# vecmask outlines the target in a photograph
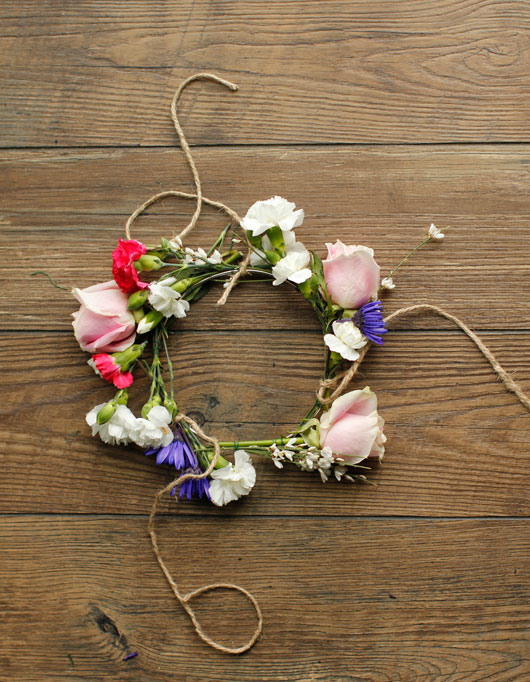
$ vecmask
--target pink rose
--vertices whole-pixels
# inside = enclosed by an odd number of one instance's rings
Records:
[[[379,285],[380,269],[373,257],[373,250],[363,246],[346,246],[338,239],[335,244],[326,244],[328,251],[328,256],[323,262],[324,276],[327,290],[332,301],[345,309],[357,309],[372,299],[376,298]]]
[[[134,343],[136,330],[136,324],[133,315],[127,310],[128,298],[113,280],[83,289],[75,288],[72,292],[81,305],[79,311],[73,313],[74,334],[82,349],[91,353],[110,353],[124,350]]]
[[[320,446],[331,448],[333,454],[342,458],[345,464],[354,465],[369,457],[383,457],[386,438],[383,433],[384,420],[378,415],[376,395],[367,387],[362,390],[355,390],[341,396],[334,401],[329,410],[320,417]]]

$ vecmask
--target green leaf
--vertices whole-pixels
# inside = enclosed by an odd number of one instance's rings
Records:
[[[300,425],[293,433],[299,433],[301,434],[307,430],[315,426],[319,426],[320,424],[319,420],[315,418],[314,418],[307,420],[304,424]]]
[[[208,293],[211,287],[211,283],[207,283],[194,290],[190,297],[184,296],[185,300],[187,300],[191,303],[195,303]]]

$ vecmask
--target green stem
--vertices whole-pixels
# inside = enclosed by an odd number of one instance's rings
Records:
[[[174,401],[174,378],[173,365],[169,353],[166,338],[164,332],[162,335],[162,340],[163,344],[168,365],[168,370],[170,382],[170,398]],[[164,326],[164,330],[167,334],[167,330]]]
[[[242,254],[238,251],[236,250],[229,256],[223,259],[223,263],[230,265],[237,260],[240,259]]]
[[[39,274],[45,275],[49,280],[52,285],[53,286],[58,289],[59,289],[67,291],[71,290],[67,287],[66,287],[56,284],[52,278],[47,272],[43,271],[36,271],[29,273],[31,277],[32,276]]]
[[[432,239],[428,235],[426,239],[425,239],[407,254],[400,262],[390,273],[388,276],[390,279],[397,271],[410,257]]]
[[[211,256],[215,249],[222,246],[226,237],[226,235],[228,231],[231,226],[230,222],[222,231],[212,246],[207,253],[208,256]]]
[[[275,439],[244,441],[233,441],[219,442],[219,446],[223,449],[234,449],[248,447],[268,447],[274,444],[279,445],[285,445],[290,439],[283,437]],[[299,438],[294,439],[294,443],[298,445],[305,442],[303,438],[299,437]]]

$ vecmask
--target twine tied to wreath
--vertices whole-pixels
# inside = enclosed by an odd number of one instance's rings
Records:
[[[430,304],[417,304],[399,309],[385,318],[385,324],[403,315],[415,312],[429,310],[451,321],[457,326],[472,340],[489,362],[497,376],[501,379],[507,390],[515,394],[524,407],[530,410],[530,398],[519,385],[512,378],[500,364],[492,352],[474,332],[460,319],[438,306]],[[332,378],[322,380],[317,393],[317,397],[323,406],[331,403],[342,394],[357,372],[364,359],[371,344],[369,342],[361,351],[357,360],[344,372]]]
[[[164,495],[190,478],[197,479],[205,478],[212,472],[220,455],[219,440],[206,434],[193,419],[180,412],[175,421],[186,421],[201,439],[213,445],[214,455],[207,469],[201,474],[186,473],[178,477],[159,491],[155,497],[149,519],[148,530],[155,556],[174,595],[189,616],[199,637],[211,647],[222,652],[237,655],[250,650],[262,634],[263,620],[260,607],[254,595],[244,588],[231,583],[214,583],[203,586],[185,594],[181,593],[161,555],[155,529],[155,519],[159,502]],[[228,647],[220,644],[204,632],[190,603],[196,597],[217,589],[228,589],[238,591],[248,599],[255,609],[257,620],[255,631],[246,643],[238,647]],[[125,231],[127,239],[131,239],[131,225],[151,205],[169,196],[195,200],[197,206],[188,225],[173,237],[181,239],[194,229],[204,204],[223,211],[239,225],[242,219],[234,210],[222,203],[203,196],[199,174],[189,146],[177,116],[177,106],[183,90],[192,82],[198,80],[208,80],[221,84],[233,91],[237,90],[238,86],[211,73],[198,73],[184,80],[174,95],[171,106],[171,115],[182,148],[193,175],[196,192],[190,193],[177,190],[164,191],[150,197],[133,212],[126,222]],[[456,324],[476,345],[490,363],[508,391],[513,392],[525,407],[530,411],[530,398],[503,368],[489,349],[473,331],[460,319],[437,306],[429,304],[419,304],[399,309],[384,319],[386,323],[402,315],[423,310],[433,311]],[[343,393],[359,369],[371,344],[369,342],[361,351],[357,360],[345,371],[333,377],[322,380],[317,391],[317,398],[323,406],[327,406]],[[246,274],[250,261],[251,252],[250,248],[232,276],[225,285],[225,290],[216,305],[224,305],[237,282]]]
[[[197,73],[183,81],[175,93],[171,105],[171,116],[179,141],[191,170],[195,186],[196,193],[189,193],[176,190],[164,191],[151,196],[132,213],[126,221],[125,230],[126,238],[131,240],[131,227],[135,220],[151,205],[169,196],[188,199],[195,199],[196,207],[193,216],[186,227],[174,235],[173,239],[181,240],[194,229],[201,212],[203,203],[224,211],[238,226],[241,222],[241,217],[232,209],[223,203],[209,199],[202,194],[202,187],[199,174],[189,146],[177,115],[177,106],[183,90],[192,82],[198,80],[209,80],[221,84],[233,91],[238,91],[238,85],[210,73]],[[247,253],[232,276],[225,285],[225,291],[215,305],[221,306],[226,304],[229,294],[242,276],[246,275],[251,256],[251,251],[249,248]]]
[[[206,477],[213,471],[220,455],[219,441],[214,437],[208,436],[193,419],[181,413],[174,418],[176,422],[184,421],[190,425],[201,439],[212,444],[214,449],[214,455],[207,469],[200,474],[186,473],[181,475],[167,485],[156,494],[149,519],[148,530],[156,558],[176,598],[187,613],[191,620],[197,633],[202,640],[213,648],[222,652],[237,655],[250,649],[255,643],[262,633],[263,621],[261,610],[258,602],[251,592],[236,584],[220,582],[202,586],[186,594],[181,593],[162,557],[159,549],[155,527],[155,518],[159,502],[164,495],[189,479],[201,479]],[[228,647],[218,643],[205,633],[190,603],[195,598],[207,592],[218,589],[228,589],[241,592],[251,603],[255,610],[258,621],[254,633],[246,643],[239,647]]]

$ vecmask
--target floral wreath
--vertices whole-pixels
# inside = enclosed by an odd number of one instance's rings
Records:
[[[404,308],[383,319],[382,295],[395,287],[393,276],[414,253],[429,242],[442,240],[445,234],[432,223],[423,239],[383,280],[372,249],[364,246],[326,243],[327,255],[324,260],[297,240],[294,229],[302,227],[304,211],[280,196],[255,202],[242,218],[228,206],[203,196],[199,175],[177,116],[177,105],[183,89],[194,80],[210,80],[237,91],[237,86],[212,74],[200,73],[185,80],[176,92],[171,105],[172,119],[195,181],[195,194],[172,190],[151,196],[128,218],[124,235],[113,252],[112,280],[83,289],[71,290],[81,306],[73,315],[74,334],[82,349],[92,354],[88,363],[98,375],[118,389],[109,401],[95,406],[85,417],[93,435],[112,445],[138,445],[160,465],[165,464],[176,470],[176,478],[157,494],[149,521],[149,531],[156,557],[177,599],[189,614],[200,637],[217,650],[239,654],[251,648],[262,632],[262,615],[253,594],[234,584],[216,583],[182,595],[160,555],[154,524],[158,502],[165,493],[183,499],[200,498],[221,507],[250,493],[256,479],[252,456],[268,457],[277,468],[294,465],[304,472],[316,472],[325,483],[331,476],[340,481],[367,481],[368,463],[381,461],[385,448],[384,421],[378,413],[376,395],[369,387],[345,392],[371,344],[382,345],[388,322],[398,315],[427,308],[454,322],[475,342],[504,383],[530,410],[530,400],[498,363],[491,352],[462,321],[436,306],[421,304]],[[206,294],[215,281],[223,282],[224,292],[216,305],[224,305],[232,289],[244,276],[271,278],[273,287],[289,282],[311,306],[321,325],[325,355],[324,371],[313,405],[294,430],[280,438],[223,443],[204,433],[198,424],[182,412],[176,400],[172,364],[167,342],[172,320],[185,318],[193,304]],[[241,591],[255,607],[259,624],[249,642],[235,649],[219,644],[204,633],[189,602],[195,596],[220,587]],[[150,205],[170,195],[195,200],[197,206],[190,222],[178,235],[149,245],[131,238],[131,225]],[[194,228],[204,203],[227,213],[230,221],[208,249],[184,247],[184,237]],[[136,371],[146,371],[151,385],[139,417],[127,405]],[[223,456],[233,452],[233,463]]]

